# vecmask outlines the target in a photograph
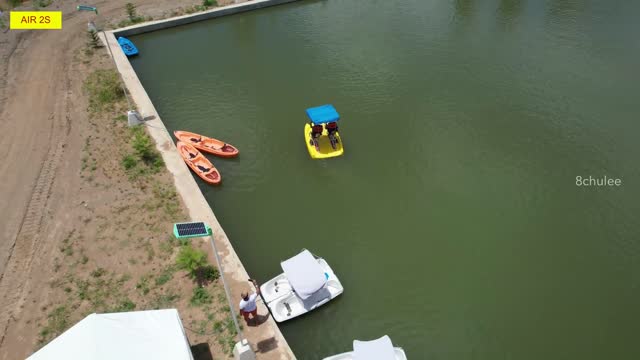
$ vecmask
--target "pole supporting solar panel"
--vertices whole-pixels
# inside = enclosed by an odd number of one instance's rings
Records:
[[[174,224],[174,234],[177,239],[187,238],[200,237],[210,236],[212,233],[211,229],[203,222],[188,222],[186,223],[178,223]]]
[[[240,342],[244,341],[244,337],[237,320],[229,288],[224,276],[224,269],[212,235],[212,231],[210,227],[203,222],[187,222],[183,223],[174,223],[174,234],[177,239],[200,237],[210,237],[210,242],[218,266],[220,277],[222,281],[229,304],[229,307],[231,314]]]

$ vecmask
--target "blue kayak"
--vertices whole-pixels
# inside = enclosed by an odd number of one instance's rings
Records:
[[[134,56],[139,53],[138,50],[132,42],[126,38],[122,37],[118,37],[118,42],[126,56],[129,57]]]

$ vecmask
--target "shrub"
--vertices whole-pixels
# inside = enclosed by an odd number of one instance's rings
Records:
[[[132,155],[126,155],[122,160],[122,164],[126,170],[128,170],[136,166],[137,164],[137,162],[136,158]]]
[[[136,127],[132,129],[134,135],[132,145],[137,155],[146,165],[150,166],[156,170],[164,165],[163,161],[159,153],[156,149],[151,139],[147,134],[142,127]]]
[[[218,6],[217,1],[215,0],[203,0],[202,5],[202,6],[206,8],[209,7],[214,6]]]
[[[176,260],[177,265],[179,269],[187,271],[189,273],[190,277],[195,278],[197,269],[206,265],[206,253],[200,250],[194,248],[189,244],[181,248]]]
[[[126,3],[125,5],[125,9],[128,17],[131,22],[136,22],[134,21],[138,18],[137,13],[136,7],[134,4],[130,3]]]
[[[214,281],[219,278],[219,272],[216,268],[211,265],[207,265],[199,267],[195,271],[195,278],[196,282],[200,287]]]
[[[194,289],[193,294],[190,300],[190,304],[193,306],[198,306],[212,303],[212,297],[210,293],[203,287],[199,287],[199,286]]]
[[[100,46],[100,40],[96,31],[94,30],[88,30],[88,40],[87,44],[88,48],[93,49],[99,48]]]

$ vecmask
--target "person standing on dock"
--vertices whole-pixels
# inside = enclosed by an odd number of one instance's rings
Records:
[[[258,320],[256,299],[260,293],[260,288],[255,279],[248,279],[254,286],[257,291],[249,295],[249,292],[245,292],[241,293],[241,300],[239,304],[240,313],[242,314],[245,320],[248,325],[250,324],[250,314],[254,325],[258,325]]]

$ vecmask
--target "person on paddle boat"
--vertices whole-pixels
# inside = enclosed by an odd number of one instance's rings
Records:
[[[313,124],[312,122],[310,123],[312,131],[311,132],[311,136],[313,143],[317,150],[319,147],[318,139],[322,134],[324,129],[322,125],[320,124]]]
[[[335,149],[335,145],[338,141],[335,135],[338,130],[338,127],[337,122],[333,121],[335,122],[330,122],[325,125],[326,128],[328,132],[328,135],[330,139],[332,147]]]
[[[258,319],[256,299],[260,293],[260,288],[255,279],[248,279],[255,287],[256,291],[251,294],[247,291],[241,293],[241,300],[239,304],[239,309],[247,324],[249,325],[250,321],[250,316],[252,317],[253,323],[257,325]]]

